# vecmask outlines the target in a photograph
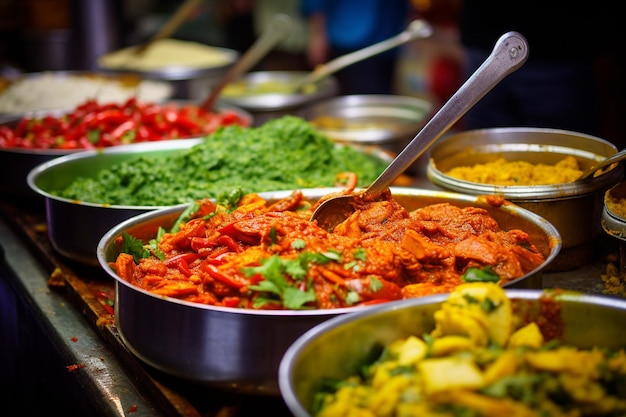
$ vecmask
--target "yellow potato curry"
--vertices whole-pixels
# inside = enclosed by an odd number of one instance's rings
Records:
[[[445,172],[449,176],[467,181],[485,184],[518,186],[531,185],[550,185],[571,182],[577,179],[582,173],[578,162],[574,156],[567,156],[554,164],[535,164],[525,161],[508,161],[502,158],[487,163],[455,167]]]
[[[510,301],[501,287],[493,283],[468,283],[457,287],[434,315],[435,327],[429,334],[411,336],[388,345],[375,363],[364,368],[361,374],[352,376],[333,385],[332,389],[317,394],[316,417],[371,417],[375,416],[456,417],[545,417],[626,416],[626,353],[623,349],[615,351],[600,348],[582,349],[561,343],[542,328],[543,324],[533,321],[526,324],[518,323]]]

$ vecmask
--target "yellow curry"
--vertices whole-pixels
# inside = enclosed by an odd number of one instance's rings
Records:
[[[578,162],[574,156],[567,156],[553,165],[547,164],[535,164],[525,161],[508,161],[502,158],[487,163],[470,166],[463,166],[455,167],[445,172],[449,176],[467,181],[486,184],[519,186],[528,185],[547,185],[571,182],[577,179],[582,173]]]
[[[547,417],[626,416],[626,354],[625,350],[612,351],[600,348],[580,349],[551,340],[536,321],[523,325],[517,322],[511,303],[502,287],[493,283],[468,283],[457,287],[434,315],[435,327],[431,334],[410,336],[389,345],[377,361],[363,370],[361,375],[355,375],[335,384],[336,391],[318,394],[316,417],[407,417]]]

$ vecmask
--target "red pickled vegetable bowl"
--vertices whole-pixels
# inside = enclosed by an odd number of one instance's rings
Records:
[[[4,178],[12,178],[16,181],[8,181],[0,185],[0,194],[11,194],[21,197],[34,197],[25,180],[29,171],[39,164],[71,152],[143,142],[178,139],[204,136],[223,126],[236,125],[247,127],[252,125],[252,116],[244,110],[230,106],[218,106],[216,111],[207,111],[190,102],[176,101],[160,103],[152,102],[143,102],[133,97],[122,103],[101,103],[93,99],[87,100],[68,112],[32,112],[18,118],[8,118],[0,123],[0,174]]]

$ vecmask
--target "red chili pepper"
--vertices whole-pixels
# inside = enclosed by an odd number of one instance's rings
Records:
[[[114,308],[111,306],[107,304],[103,304],[104,309],[111,315],[114,315]]]
[[[206,257],[204,261],[213,265],[220,265],[225,263],[224,256],[228,253],[232,253],[227,247],[221,247],[213,250],[210,248],[206,248],[200,249],[200,254],[206,254]]]
[[[68,365],[65,367],[67,368],[69,372],[73,372],[85,367],[85,366],[86,365],[78,363],[80,364],[76,364]]]
[[[218,243],[216,239],[214,238],[208,238],[192,237],[190,240],[190,245],[192,249],[196,252],[198,252],[202,249],[211,248],[216,247]]]
[[[203,262],[200,267],[200,269],[208,274],[213,278],[231,287],[239,289],[245,287],[248,283],[243,283],[236,280],[220,272],[215,265],[207,262]]]
[[[231,250],[231,251],[239,253],[243,251],[243,248],[235,239],[228,235],[220,235],[217,240],[221,244],[225,246]]]
[[[128,120],[120,124],[111,132],[111,136],[113,140],[119,143],[121,143],[121,139],[124,134],[134,129],[135,129],[136,125],[134,121],[130,120]]]
[[[190,253],[185,253],[173,256],[165,260],[164,262],[167,267],[177,267],[178,264],[180,260],[183,260],[188,264],[192,262],[197,259],[198,259],[199,255],[197,253],[189,252]]]
[[[230,124],[237,116],[235,112],[220,114],[207,112],[194,105],[181,106],[173,105],[165,106],[154,103],[141,103],[134,97],[129,99],[122,105],[115,103],[99,104],[94,100],[87,100],[72,111],[59,117],[49,115],[39,118],[24,118],[19,120],[12,132],[13,136],[0,131],[0,147],[47,148],[71,149],[76,148],[102,148],[126,143],[180,138],[213,132],[221,125]],[[239,119],[238,123],[242,125],[248,124],[245,120]]]
[[[239,297],[232,296],[228,297],[224,297],[222,300],[222,305],[226,307],[231,307],[235,308],[239,307],[240,301],[241,303],[241,298]]]
[[[188,264],[185,260],[185,259],[182,258],[178,260],[177,264],[177,268],[181,273],[187,277],[189,277],[194,274],[193,273],[190,269]]]

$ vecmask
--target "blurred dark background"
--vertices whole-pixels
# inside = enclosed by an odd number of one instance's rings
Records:
[[[96,58],[105,53],[147,40],[183,1],[165,0],[0,0],[0,78],[12,78],[22,73],[55,70],[94,70]],[[436,33],[431,39],[407,45],[402,49],[397,64],[396,94],[419,96],[433,101],[436,105],[441,104],[454,93],[462,81],[459,68],[462,55],[456,23],[460,0],[415,0],[412,4],[423,5],[418,11],[436,27]],[[204,0],[198,9],[172,37],[245,51],[263,29],[259,10],[265,10],[265,14],[283,9],[291,13],[298,10],[299,0]],[[602,97],[602,136],[620,148],[626,147],[626,64],[624,54],[617,49],[598,64],[597,75]],[[308,69],[302,55],[307,33],[304,21],[299,21],[297,35],[291,37],[288,48],[276,51],[266,70],[281,69],[291,70]],[[620,40],[613,40],[613,44],[620,45]],[[619,36],[626,40],[622,30]],[[590,4],[586,7],[603,7]]]

